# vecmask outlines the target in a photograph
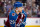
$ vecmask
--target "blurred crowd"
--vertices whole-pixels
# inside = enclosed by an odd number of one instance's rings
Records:
[[[22,0],[24,1],[20,0],[0,0],[0,17],[8,17],[8,16],[12,9],[13,11],[14,7],[14,5],[13,7],[14,2],[18,1],[23,3],[23,7],[25,12],[27,13],[27,17],[40,17],[40,5],[38,5],[36,4],[36,0]],[[26,2],[25,3],[25,1],[26,1]]]

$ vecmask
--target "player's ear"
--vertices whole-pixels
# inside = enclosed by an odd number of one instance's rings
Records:
[[[18,7],[15,8],[18,9]]]
[[[18,8],[17,6],[16,8]]]

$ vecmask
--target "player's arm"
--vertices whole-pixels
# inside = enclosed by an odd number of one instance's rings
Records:
[[[23,9],[22,12],[25,16],[24,21],[25,23],[27,16],[27,15],[25,11]]]
[[[8,19],[5,23],[5,24],[7,27],[11,27],[9,21],[9,16],[8,14]]]

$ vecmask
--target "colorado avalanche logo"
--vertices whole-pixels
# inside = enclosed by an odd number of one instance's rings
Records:
[[[15,13],[12,13],[12,16],[15,16]]]

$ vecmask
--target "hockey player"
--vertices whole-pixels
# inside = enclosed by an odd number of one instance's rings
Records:
[[[6,26],[9,27],[25,27],[27,14],[26,15],[26,11],[25,13],[22,7],[23,5],[23,4],[19,2],[15,2],[14,5],[15,9],[10,12],[9,16],[9,20],[8,21],[10,22],[6,22]]]

